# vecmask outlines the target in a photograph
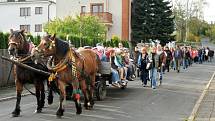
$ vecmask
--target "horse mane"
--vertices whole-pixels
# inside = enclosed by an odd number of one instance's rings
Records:
[[[55,42],[56,46],[55,44],[56,48],[56,54],[59,56],[64,57],[67,53],[69,49],[69,44],[65,41],[58,38],[56,38]]]
[[[13,34],[16,38],[21,34],[25,43],[26,41],[27,43],[27,39],[25,34],[19,31],[12,31],[14,32],[10,35],[13,36]]]

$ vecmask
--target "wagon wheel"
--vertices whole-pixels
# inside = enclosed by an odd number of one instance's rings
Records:
[[[97,100],[101,101],[102,99],[103,101],[106,96],[106,92],[107,94],[106,89],[106,81],[104,80],[100,80],[98,83],[97,87],[96,85],[96,91],[95,89],[96,93],[96,96]]]

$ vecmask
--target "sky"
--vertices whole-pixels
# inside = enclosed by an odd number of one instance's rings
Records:
[[[215,0],[206,0],[207,2],[207,4],[204,9],[204,20],[205,20],[210,23],[211,23],[211,21],[215,22]]]
[[[204,6],[203,13],[204,11],[204,20],[208,22],[209,23],[211,23],[212,20],[214,24],[215,22],[215,0],[204,0],[208,3]],[[173,0],[168,0],[174,2],[176,1],[180,1],[186,5],[186,3],[188,0]],[[191,2],[192,1],[200,1],[198,0],[189,0],[189,1]]]

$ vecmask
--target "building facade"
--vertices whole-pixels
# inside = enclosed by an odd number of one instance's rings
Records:
[[[0,10],[1,16],[0,23],[0,31],[5,32],[9,32],[11,28],[12,29],[17,30],[21,29],[25,29],[25,30],[33,35],[40,35],[44,34],[43,27],[43,25],[56,16],[56,3],[52,1],[48,0],[0,0]]]
[[[111,39],[114,36],[116,36],[123,40],[130,40],[130,35],[131,31],[130,27],[131,13],[131,0],[56,0],[56,17],[61,18],[63,18],[67,16],[79,16],[79,15],[83,16],[88,15],[95,16],[99,17],[106,26],[107,28],[107,39]]]

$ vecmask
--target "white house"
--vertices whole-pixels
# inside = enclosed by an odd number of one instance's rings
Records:
[[[60,18],[64,18],[66,16],[74,16],[79,15],[83,16],[87,15],[98,16],[107,27],[108,32],[107,33],[107,38],[109,39],[114,36],[118,36],[120,38],[124,40],[130,40],[130,36],[131,28],[130,30],[131,6],[131,1],[133,0],[56,0],[56,16]]]
[[[9,32],[11,28],[12,29],[18,30],[19,29],[26,29],[26,31],[31,33],[33,35],[40,35],[44,33],[43,29],[43,25],[56,16],[56,4],[54,1],[46,0],[0,0],[0,16],[1,14],[0,21],[0,31],[5,32]]]

